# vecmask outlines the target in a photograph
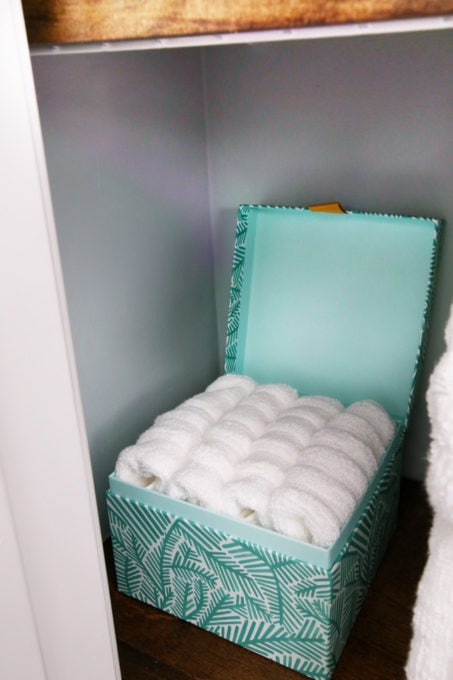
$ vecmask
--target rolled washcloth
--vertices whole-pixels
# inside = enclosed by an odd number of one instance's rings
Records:
[[[294,406],[284,411],[284,415],[300,418],[309,423],[316,429],[318,429],[325,426],[330,419],[325,410],[319,407],[306,405],[302,403],[298,403],[299,399]]]
[[[346,431],[335,427],[328,426],[317,431],[312,438],[311,444],[316,445],[325,445],[339,450],[350,457],[365,473],[369,480],[377,468],[377,460],[371,448],[360,439]]]
[[[165,440],[154,439],[128,447],[121,452],[116,463],[115,470],[116,475],[123,480],[159,491],[164,491],[169,482],[186,460],[186,453]]]
[[[277,418],[269,427],[267,431],[269,433],[279,433],[295,443],[301,448],[307,445],[316,429],[312,422],[302,417],[287,415],[283,415],[287,412],[285,410],[282,415]]]
[[[173,498],[178,499],[216,511],[223,511],[224,501],[223,503],[224,485],[216,472],[194,462],[183,467],[173,475],[166,488],[166,493]]]
[[[203,408],[184,404],[175,409],[158,416],[154,422],[154,426],[162,425],[180,421],[187,423],[196,427],[201,435],[216,421],[213,415]]]
[[[255,391],[241,401],[240,405],[243,407],[252,408],[259,413],[261,418],[262,418],[268,423],[274,421],[281,410],[274,400],[269,395],[262,392],[258,393]]]
[[[262,412],[252,406],[243,405],[241,401],[235,408],[228,412],[227,416],[227,420],[232,423],[236,423],[244,427],[249,431],[253,438],[256,438],[262,435],[267,425],[267,421]]]
[[[274,530],[306,542],[313,543],[321,547],[326,547],[333,543],[339,535],[341,530],[341,525],[336,515],[325,503],[312,493],[290,486],[285,486],[276,490],[272,496],[269,509],[272,525]]]
[[[279,411],[289,407],[297,400],[297,391],[289,385],[283,384],[263,384],[256,387],[254,393],[257,395],[264,395],[271,400]]]
[[[266,433],[254,441],[251,450],[252,456],[260,453],[268,454],[278,461],[280,465],[285,466],[294,465],[300,456],[301,447],[289,436],[284,433],[278,432],[273,433],[272,430],[267,430]]]
[[[347,486],[330,475],[328,469],[320,469],[311,465],[299,465],[291,468],[288,472],[283,486],[287,485],[311,493],[328,506],[336,516],[341,526],[349,519],[356,505],[356,500],[353,493]]]
[[[356,501],[362,496],[366,489],[368,484],[368,478],[366,473],[363,468],[359,465],[348,455],[339,450],[326,445],[310,445],[303,449],[300,458],[300,465],[310,465],[322,470],[328,470],[329,474],[336,479],[351,491]]]
[[[229,482],[235,476],[237,467],[230,459],[228,453],[228,448],[225,444],[217,442],[202,442],[199,446],[194,449],[190,458],[191,461],[202,469],[206,469],[215,473],[221,483]]]
[[[304,395],[297,399],[296,405],[310,406],[318,408],[324,411],[328,418],[334,417],[344,410],[344,405],[338,400],[334,398],[316,395],[312,396]]]
[[[236,463],[246,458],[250,452],[253,436],[248,428],[237,422],[230,421],[224,418],[208,430],[204,438],[205,443],[222,444],[227,452],[229,460]]]
[[[146,430],[138,439],[137,444],[145,444],[157,441],[168,443],[177,451],[186,454],[201,441],[202,431],[199,426],[194,423],[176,419],[163,420]]]
[[[225,513],[236,518],[245,520],[264,527],[270,527],[269,502],[274,486],[268,480],[261,476],[255,475],[251,475],[233,481],[225,486],[224,491],[222,508]]]
[[[243,390],[233,387],[228,389],[205,392],[196,395],[185,401],[179,408],[186,406],[192,406],[204,410],[215,420],[220,419],[226,412],[235,407],[244,396]]]
[[[232,388],[240,390],[243,396],[250,394],[256,388],[257,384],[253,379],[247,376],[238,374],[228,373],[221,376],[215,380],[206,388],[205,392],[213,392]]]
[[[376,459],[380,461],[385,449],[374,427],[366,420],[362,417],[353,413],[347,409],[329,421],[329,426],[343,430],[350,433],[370,447]]]
[[[377,402],[370,400],[362,400],[354,403],[348,407],[347,412],[357,415],[363,418],[373,426],[381,440],[382,446],[387,447],[395,433],[396,425],[385,409]]]

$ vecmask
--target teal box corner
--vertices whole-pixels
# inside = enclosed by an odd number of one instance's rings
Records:
[[[347,404],[360,399],[373,399],[381,403],[398,423],[397,432],[367,490],[335,544],[325,550],[127,483],[111,475],[107,501],[118,586],[120,591],[317,680],[330,679],[397,521],[402,444],[423,352],[436,273],[441,225],[439,220],[358,213],[339,215],[312,213],[308,209],[267,206],[239,206],[231,283],[225,362],[225,371],[248,374],[260,382],[288,382],[302,394],[322,394],[335,397]]]

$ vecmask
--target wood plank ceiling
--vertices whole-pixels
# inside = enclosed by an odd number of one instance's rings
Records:
[[[212,0],[22,0],[27,31],[30,44],[61,44],[223,33],[345,24],[438,16],[453,14],[453,0]]]

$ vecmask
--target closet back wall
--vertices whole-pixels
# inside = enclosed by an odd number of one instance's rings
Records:
[[[152,421],[156,414],[205,387],[219,372],[209,221],[207,171],[200,54],[197,50],[40,57],[32,59],[77,364],[103,534],[107,532],[105,497],[108,476],[120,449],[131,443]]]

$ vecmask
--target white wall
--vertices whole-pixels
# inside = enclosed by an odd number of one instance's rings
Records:
[[[450,31],[427,33],[330,39],[283,43],[208,48],[205,53],[211,190],[220,353],[223,354],[236,205],[242,202],[300,205],[339,200],[346,208],[445,218],[453,224],[452,90],[453,56]],[[442,350],[443,329],[453,294],[453,240],[447,227],[428,352],[407,440],[405,472],[409,476],[421,477],[424,472],[424,458],[428,441],[428,425],[424,400],[427,378]]]
[[[105,493],[108,475],[121,448],[134,442],[140,432],[150,425],[156,414],[203,388],[218,372],[215,302],[212,281],[212,249],[210,237],[200,51],[199,50],[34,57],[33,64],[73,337],[102,525],[106,534]]]

